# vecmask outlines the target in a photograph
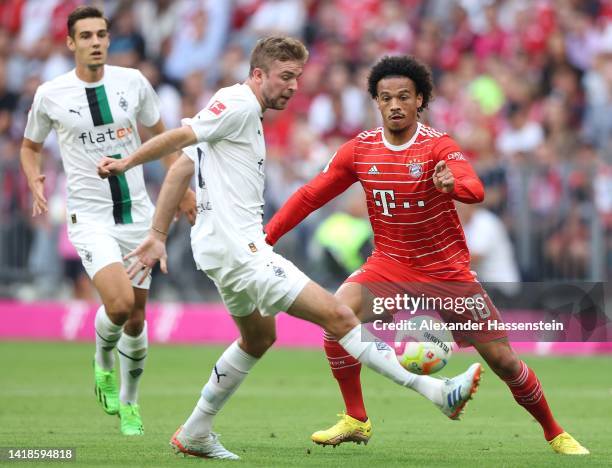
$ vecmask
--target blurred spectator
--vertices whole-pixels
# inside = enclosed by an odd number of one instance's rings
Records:
[[[508,111],[508,124],[501,132],[497,141],[497,146],[500,152],[506,156],[511,157],[521,152],[528,153],[536,149],[544,140],[544,133],[541,125],[537,122],[528,120],[528,108],[518,105],[511,105]]]
[[[309,124],[316,133],[322,136],[335,134],[347,137],[352,137],[360,131],[363,126],[363,110],[367,105],[368,97],[363,89],[357,88],[350,80],[350,72],[345,64],[334,64],[328,69],[326,90],[315,97],[310,107],[309,116]]]
[[[497,61],[490,58],[485,61],[489,69],[474,79],[469,86],[469,92],[471,97],[478,103],[483,114],[488,115],[494,115],[502,108],[505,98],[503,90],[495,76],[498,65]]]
[[[11,36],[16,37],[21,27],[22,11],[27,0],[5,0],[0,3],[0,27],[8,32]]]
[[[5,60],[0,60],[0,119],[3,123],[0,127],[0,134],[4,134],[10,127],[10,119],[17,106],[17,101],[18,99],[17,94],[11,91],[7,88],[6,71],[7,73]]]
[[[49,35],[51,28],[51,23],[54,18],[53,13],[56,7],[62,0],[25,0],[24,7],[20,8],[21,18],[18,41],[19,50],[26,54],[33,50],[39,41]]]
[[[551,95],[546,97],[543,103],[543,120],[542,124],[545,132],[547,141],[558,155],[562,158],[566,159],[570,159],[577,143],[578,129],[575,125],[572,125],[570,111],[567,107],[565,102],[559,95]]]
[[[139,30],[142,34],[145,42],[145,49],[147,57],[155,60],[167,55],[167,51],[170,46],[170,40],[177,27],[179,19],[179,13],[182,7],[182,1],[170,0],[141,0],[136,3],[135,10],[136,19]]]
[[[0,282],[10,282],[11,274],[21,279],[24,275],[19,273],[27,270],[27,262],[32,240],[32,231],[29,225],[31,214],[31,209],[26,180],[22,177],[19,156],[19,147],[17,142],[8,138],[4,132],[0,136],[0,266]],[[2,128],[6,127],[7,123],[3,123]]]
[[[484,9],[484,20],[485,24],[481,33],[476,35],[474,42],[474,51],[476,55],[481,61],[492,55],[498,57],[505,57],[510,51],[511,44],[510,40],[510,36],[501,26],[498,20],[498,9],[495,3],[487,5]]]
[[[249,67],[248,59],[242,47],[236,43],[231,43],[225,48],[218,64],[219,69],[218,73],[220,85],[226,87],[244,81],[248,75],[250,66]],[[289,102],[293,104],[293,100]],[[293,99],[296,99],[295,95]]]
[[[262,0],[258,5],[256,9],[251,15],[246,24],[245,33],[251,35],[254,39],[264,36],[278,34],[290,35],[297,36],[301,35],[304,26],[305,14],[304,2],[301,0]]]
[[[182,117],[195,116],[202,108],[204,108],[212,95],[211,89],[206,87],[206,75],[204,71],[195,70],[197,71],[190,72],[181,82],[182,104]]]
[[[588,225],[582,217],[578,205],[574,205],[561,225],[554,231],[550,235],[546,241],[545,246],[545,251],[546,259],[551,265],[551,271],[554,277],[565,277],[571,279],[575,279],[584,278],[587,273],[589,259],[591,250],[589,244],[589,232]]]
[[[382,0],[380,7],[380,14],[371,17],[366,23],[367,30],[372,34],[374,40],[381,45],[385,54],[395,55],[408,53],[412,49],[415,39],[415,35],[411,27],[410,21],[407,20],[402,2],[398,0]],[[429,24],[435,25],[435,23],[431,22]]]
[[[595,28],[593,17],[587,12],[580,8],[576,8],[567,13],[571,18],[562,16],[561,20],[565,22],[564,26],[568,29],[565,40],[569,63],[581,70],[585,70],[589,68],[592,62],[593,57],[597,51],[599,45],[598,34]]]
[[[455,203],[464,231],[466,240],[471,256],[471,266],[478,276],[480,282],[493,283],[486,287],[501,291],[507,295],[511,295],[518,291],[520,278],[519,271],[514,255],[512,244],[505,226],[501,220],[493,213],[476,204]]]
[[[612,233],[612,165],[610,164],[600,163],[597,168],[593,183],[594,197],[595,206],[601,216],[604,229],[605,229],[608,234]],[[612,241],[612,236],[608,235],[608,241]]]
[[[210,1],[206,2],[196,1],[188,3],[181,16],[181,27],[174,31],[170,51],[165,61],[165,73],[171,79],[177,82],[183,79],[189,74],[195,71],[207,71],[211,80],[217,77],[215,64],[221,54],[228,32],[230,12],[230,2]]]
[[[167,128],[175,128],[180,126],[180,121],[183,115],[181,111],[181,97],[179,91],[174,87],[161,81],[161,74],[159,68],[151,61],[141,61],[138,66],[139,69],[151,84],[155,90],[160,100],[160,109],[162,120]]]
[[[483,206],[498,216],[502,215],[507,205],[507,174],[506,167],[499,157],[494,146],[494,139],[491,131],[485,128],[480,128],[471,133],[470,138],[463,141],[463,149],[472,156],[472,163],[484,185],[486,194]]]
[[[586,97],[586,113],[583,125],[583,132],[588,139],[592,142],[606,155],[608,161],[612,161],[612,118],[609,117],[612,115],[612,46],[609,51],[603,52],[596,57],[593,69],[587,72],[584,77],[583,83],[585,87]]]
[[[72,67],[72,61],[70,56],[67,51],[65,44],[56,42],[52,44],[48,50],[48,54],[46,59],[42,65],[40,71],[40,75],[41,81],[46,82],[60,75],[69,71]]]
[[[528,184],[529,207],[536,215],[536,219],[537,223],[544,222],[552,216],[556,216],[560,215],[562,200],[563,202],[563,181],[558,156],[551,144],[548,142],[540,145],[534,153],[535,159],[534,163],[531,167],[530,176]]]
[[[111,42],[108,50],[109,56],[109,63],[119,66],[126,67],[136,67],[138,63],[145,57],[145,42],[137,27],[136,19],[132,5],[128,3],[119,8],[112,20],[110,34],[111,32]]]

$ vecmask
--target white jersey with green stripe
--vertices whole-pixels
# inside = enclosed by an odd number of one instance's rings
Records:
[[[95,83],[82,82],[73,70],[41,85],[37,91],[29,114],[24,137],[41,144],[53,128],[57,133],[63,165],[67,176],[67,218],[106,224],[125,224],[148,221],[152,216],[154,209],[145,188],[142,166],[138,166],[119,176],[114,176],[104,180],[97,175],[97,164],[103,156],[119,158],[125,157],[137,150],[141,143],[137,128],[138,121],[149,128],[160,120],[159,100],[151,85],[137,69],[105,65],[103,80]]]

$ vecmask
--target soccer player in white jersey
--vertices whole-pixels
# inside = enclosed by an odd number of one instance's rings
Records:
[[[250,370],[275,340],[275,314],[282,311],[318,324],[334,335],[350,354],[377,372],[406,387],[413,389],[433,402],[448,416],[457,415],[478,386],[481,364],[474,364],[464,373],[447,381],[409,373],[399,363],[392,348],[373,339],[363,339],[359,321],[352,310],[307,277],[289,261],[274,252],[265,240],[262,226],[265,152],[265,146],[261,120],[266,108],[283,110],[299,86],[297,81],[309,54],[301,41],[286,37],[268,37],[259,41],[251,54],[249,78],[243,83],[219,90],[204,109],[191,119],[185,119],[183,126],[154,137],[129,157],[121,160],[103,158],[98,167],[99,176],[118,175],[137,165],[183,148],[185,152],[170,169],[162,187],[149,237],[128,257],[138,257],[128,270],[131,277],[146,276],[157,261],[161,262],[162,271],[166,272],[165,242],[173,211],[194,174],[196,178],[198,215],[191,233],[192,246],[195,262],[214,282],[240,333],[240,338],[228,347],[216,363],[193,412],[170,440],[175,451],[207,458],[239,458],[225,449],[211,430],[213,418],[244,379]]]
[[[107,414],[119,414],[121,432],[126,435],[143,435],[143,426],[137,402],[139,380],[143,372],[148,348],[145,315],[145,308],[150,276],[139,284],[129,279],[122,257],[146,237],[154,209],[145,189],[142,168],[103,181],[95,174],[96,163],[104,156],[122,158],[135,151],[141,145],[137,127],[138,121],[156,135],[165,131],[160,116],[158,99],[152,87],[138,70],[105,65],[109,43],[108,21],[97,8],[86,6],[77,8],[69,15],[67,45],[75,56],[75,69],[40,86],[36,93],[28,118],[21,150],[21,162],[33,196],[33,216],[45,213],[47,209],[44,187],[45,176],[41,174],[41,153],[44,140],[53,128],[56,132],[67,178],[67,212],[68,234],[103,302],[95,317],[96,347],[94,365],[96,397]],[[181,193],[183,211],[195,217],[195,199],[192,191]],[[114,363],[114,347],[119,353],[121,385],[119,390]]]

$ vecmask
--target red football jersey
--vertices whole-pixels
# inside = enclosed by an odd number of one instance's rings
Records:
[[[419,123],[416,132],[410,141],[400,146],[392,145],[385,140],[382,128],[364,132],[346,143],[337,151],[320,174],[296,192],[266,225],[267,240],[272,245],[283,235],[311,213],[345,190],[355,182],[360,182],[366,194],[369,216],[374,234],[375,255],[381,255],[442,279],[453,277],[453,273],[469,271],[470,257],[461,225],[452,200],[468,203],[478,203],[484,199],[483,185],[456,143],[447,135]],[[432,181],[435,165],[444,159],[455,180],[453,193],[446,194],[436,189]]]

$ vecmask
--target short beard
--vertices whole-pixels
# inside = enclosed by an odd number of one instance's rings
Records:
[[[396,135],[400,135],[405,132],[410,128],[410,125],[407,125],[407,126],[395,129],[390,127],[387,127],[388,131],[392,134]]]
[[[264,96],[264,104],[266,109],[279,110],[283,110],[286,108],[286,104],[283,108],[276,103],[281,100],[280,96],[277,100],[272,100]]]

